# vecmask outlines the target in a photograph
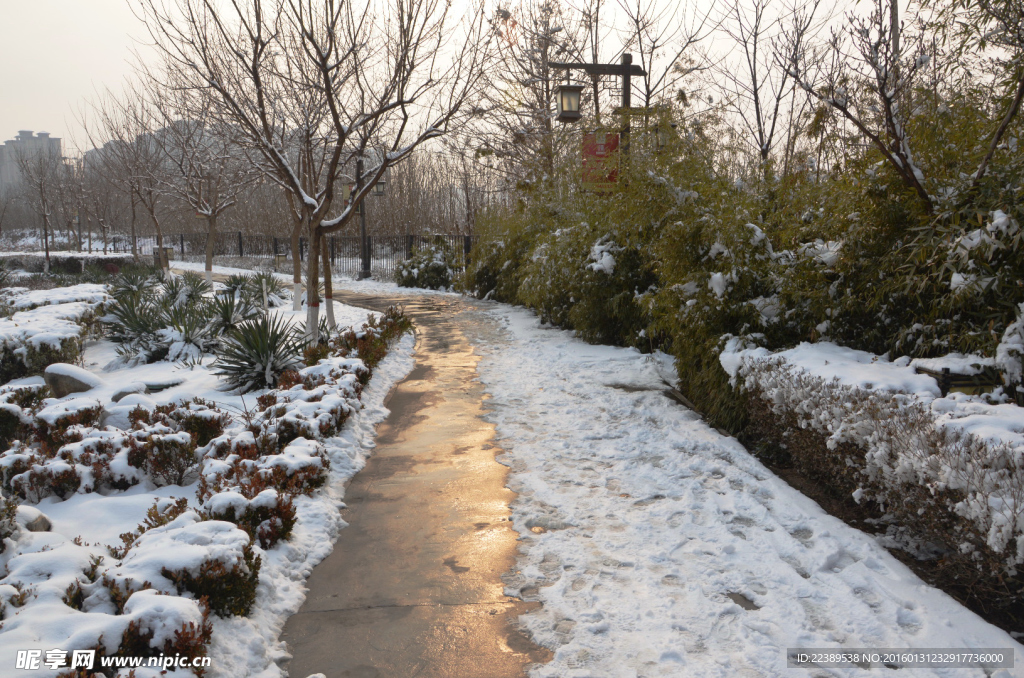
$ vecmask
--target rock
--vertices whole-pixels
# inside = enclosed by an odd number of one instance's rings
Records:
[[[106,403],[100,422],[101,426],[112,426],[125,430],[130,430],[132,426],[129,416],[132,410],[140,406],[151,412],[156,408],[156,402],[142,393],[130,393],[125,395],[116,403]]]
[[[52,524],[48,517],[39,510],[33,507],[21,505],[17,507],[16,522],[21,525],[27,530],[33,532],[47,532],[52,530]]]
[[[56,397],[64,397],[72,393],[84,392],[100,386],[104,383],[102,379],[82,368],[67,363],[53,363],[44,370],[44,381]]]
[[[120,401],[126,396],[134,394],[149,394],[149,388],[145,383],[136,381],[131,383],[115,392],[112,397],[111,400],[116,403]]]

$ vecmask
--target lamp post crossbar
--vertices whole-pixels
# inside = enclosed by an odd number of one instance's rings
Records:
[[[581,70],[590,75],[615,75],[621,77],[621,108],[627,111],[631,110],[631,76],[646,76],[646,72],[641,66],[632,63],[632,53],[623,53],[620,64],[599,64],[576,62],[548,62],[551,68],[559,70]],[[629,150],[630,123],[627,115],[622,130],[622,149],[624,154],[628,156]]]

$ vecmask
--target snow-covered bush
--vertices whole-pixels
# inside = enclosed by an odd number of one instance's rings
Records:
[[[228,334],[222,342],[217,352],[216,370],[233,387],[244,393],[254,389],[275,387],[282,373],[299,365],[302,340],[290,323],[282,317],[263,315],[244,322]]]
[[[185,432],[151,435],[141,441],[131,437],[132,453],[144,459],[144,468],[148,476],[157,486],[174,485],[185,485],[188,473],[197,468],[199,461],[196,454],[196,447],[191,435]]]
[[[97,423],[103,409],[101,403],[96,399],[84,397],[78,397],[67,400],[59,401],[47,405],[35,414],[33,440],[38,443],[44,453],[53,457],[59,448],[68,443],[81,441],[83,427],[90,427]]]
[[[1008,610],[1024,601],[1024,461],[1019,448],[1003,443],[995,443],[955,429],[937,426],[933,409],[908,394],[865,390],[826,380],[776,359],[744,362],[739,371],[740,382],[749,393],[750,422],[743,435],[776,464],[794,467],[839,498],[853,497],[858,503],[870,503],[887,519],[903,545],[923,545],[940,558],[948,583],[996,593]]]
[[[294,526],[296,518],[295,508],[290,497],[270,488],[262,491],[250,499],[238,492],[227,491],[214,494],[204,502],[204,512],[209,518],[233,523],[246,532],[252,539],[258,539],[262,548],[270,549],[279,541],[288,538]]]
[[[196,359],[213,349],[219,338],[218,332],[226,329],[219,312],[224,310],[205,297],[212,289],[202,277],[190,272],[164,280],[162,287],[154,287],[152,277],[134,273],[122,277],[119,289],[105,319],[108,336],[120,344],[117,350],[121,360],[130,365],[152,362],[165,359],[175,361]]]
[[[10,448],[0,454],[0,481],[5,490],[34,502],[48,496],[66,499],[73,493],[127,489],[148,479],[155,485],[184,484],[199,465],[196,450],[222,434],[231,419],[227,413],[200,399],[150,408],[136,406],[127,417],[131,430],[120,430],[113,427],[101,429],[96,426],[101,412],[98,401],[87,398],[77,398],[49,404],[34,402],[41,394],[27,395],[36,389],[21,388],[0,393],[0,400],[9,399],[0,410],[10,414],[19,421],[19,437]]]
[[[134,592],[125,602],[123,614],[131,619],[121,637],[117,655],[125,657],[183,657],[193,662],[198,658],[207,656],[207,650],[212,634],[212,625],[208,618],[207,607],[195,601],[147,589]]]
[[[273,489],[287,496],[311,493],[325,484],[330,464],[325,448],[317,442],[300,437],[279,448],[277,436],[272,432],[277,426],[272,417],[265,422],[270,431],[262,433],[259,438],[244,434],[229,440],[214,440],[203,459],[198,496],[204,501],[218,493],[226,491],[236,492],[251,500],[266,489]]]
[[[45,305],[14,313],[8,318],[0,318],[0,383],[6,383],[13,379],[35,374],[40,374],[51,364],[58,362],[74,363],[79,357],[83,340],[95,318],[99,304],[86,302],[73,302],[54,305]]]
[[[25,385],[15,386],[5,385],[0,387],[0,450],[6,450],[14,440],[27,438],[32,428],[32,423],[36,413],[41,409],[44,400],[50,395],[48,387],[39,385]]]
[[[362,369],[354,368],[360,381],[365,385],[369,381],[372,371],[385,356],[391,343],[413,328],[412,322],[404,313],[402,308],[390,305],[381,316],[370,315],[360,329],[352,328],[331,339],[329,346],[333,354],[342,357],[347,357],[354,351],[362,362]],[[304,371],[307,375],[312,373]]]
[[[8,540],[16,534],[18,527],[16,520],[16,514],[18,503],[13,497],[8,497],[0,493],[0,554],[4,553],[8,544]],[[2,610],[0,610],[0,619],[3,618]]]
[[[630,239],[608,211],[612,204],[601,202],[600,207],[585,214],[586,219],[570,224],[568,215],[560,215],[557,229],[540,239],[523,271],[519,294],[520,301],[536,310],[543,321],[574,329],[579,337],[589,342],[628,345],[649,350],[651,343],[647,335],[651,320],[645,298],[656,281],[644,253],[634,246],[619,244]]]
[[[249,535],[227,521],[205,520],[197,513],[178,505],[169,521],[156,520],[154,525],[141,525],[131,540],[125,540],[125,548],[116,554],[121,562],[103,572],[108,587],[129,591],[138,591],[144,582],[157,591],[167,594],[189,594],[197,600],[205,599],[210,611],[221,616],[247,615],[255,598],[261,559],[253,550]],[[137,592],[129,597],[124,609],[128,612],[130,602]]]
[[[398,264],[395,271],[395,282],[402,287],[413,287],[429,289],[446,289],[452,286],[453,270],[455,254],[451,247],[440,237],[433,242],[418,248],[410,258]]]

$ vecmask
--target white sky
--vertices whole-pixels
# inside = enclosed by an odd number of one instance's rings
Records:
[[[144,29],[134,16],[126,0],[0,0],[0,141],[13,138],[19,130],[45,131],[65,139],[66,150],[73,135],[81,136],[75,115],[84,103],[105,87],[118,88],[131,70],[129,62],[134,44],[130,36],[141,37]]]
[[[128,0],[0,0],[0,141],[13,138],[19,130],[46,131],[63,139],[66,153],[73,154],[76,138],[79,144],[86,143],[75,115],[104,88],[119,89],[131,71],[132,49],[147,50],[134,40],[145,38],[145,29],[132,13]],[[611,54],[618,48],[621,36],[608,30],[602,51]],[[614,15],[621,11],[614,0],[606,2],[605,20],[616,21]],[[519,4],[516,0],[505,0],[496,4],[514,7]],[[705,7],[709,0],[690,0],[699,7]],[[458,8],[466,0],[454,0],[453,5]],[[656,4],[673,3],[678,0],[664,0]]]

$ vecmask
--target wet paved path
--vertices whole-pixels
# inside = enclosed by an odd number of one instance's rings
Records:
[[[328,678],[501,678],[523,676],[527,665],[549,659],[549,652],[534,645],[512,625],[516,617],[529,609],[529,604],[504,596],[501,576],[515,566],[516,534],[510,527],[508,505],[514,494],[504,486],[508,469],[495,462],[494,427],[482,419],[484,391],[476,379],[477,356],[462,330],[467,319],[462,300],[439,297],[403,297],[401,301],[417,326],[416,367],[386,401],[392,413],[378,430],[378,445],[364,469],[353,478],[347,490],[344,517],[350,525],[342,531],[332,554],[312,571],[306,604],[286,624],[284,636],[294,657],[287,668],[292,678],[323,672]],[[338,292],[337,301],[382,310],[388,300]]]

